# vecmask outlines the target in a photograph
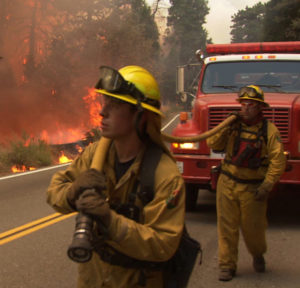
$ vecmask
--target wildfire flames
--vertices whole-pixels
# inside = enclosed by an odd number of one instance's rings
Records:
[[[47,143],[57,144],[72,143],[85,138],[85,133],[90,129],[99,127],[101,121],[101,117],[99,113],[101,109],[100,103],[97,101],[99,96],[93,89],[88,89],[88,94],[82,98],[86,106],[86,108],[89,112],[89,123],[87,123],[78,128],[64,130],[57,122],[57,131],[55,135],[50,133],[45,129],[40,133],[39,138]],[[19,166],[15,165],[10,169],[14,173],[23,172],[35,170],[35,167],[26,167],[25,165]],[[57,162],[60,164],[68,163],[72,161],[74,157],[72,158],[66,156],[64,151],[61,151]],[[84,149],[76,143],[75,147],[79,155]],[[24,146],[26,147],[30,144],[30,139],[25,141]]]
[[[90,129],[99,127],[102,118],[99,114],[101,108],[100,104],[98,100],[99,95],[93,90],[95,89],[88,88],[88,94],[83,97],[82,98],[84,102],[89,114],[89,118],[88,123],[82,123],[76,128],[63,128],[60,123],[56,123],[56,132],[51,134],[45,129],[41,132],[39,138],[43,140],[48,143],[55,144],[59,144],[70,143],[75,142],[85,137],[85,133]]]
[[[83,99],[85,102],[89,110],[89,114],[90,118],[89,123],[93,128],[95,127],[99,127],[102,118],[99,114],[101,107],[99,101],[97,101],[99,96],[93,89],[88,89],[88,95],[84,96]]]
[[[28,169],[25,165],[19,166],[15,165],[11,167],[11,171],[14,173],[29,171],[35,170],[37,168],[33,167],[28,167]]]
[[[70,16],[65,14],[65,10],[58,9],[49,2],[42,4],[38,1],[26,0],[20,1],[18,9],[13,9],[12,5],[4,5],[4,11],[1,6],[2,26],[6,27],[1,47],[0,84],[0,111],[1,119],[0,126],[1,144],[9,146],[11,140],[21,138],[23,134],[30,135],[30,138],[42,140],[51,145],[74,144],[86,138],[86,133],[99,126],[101,119],[99,115],[100,107],[98,100],[99,95],[89,85],[92,73],[72,74],[74,65],[74,72],[78,71],[85,62],[77,61],[77,55],[63,54],[61,50],[66,50],[73,47],[67,43],[69,33],[68,29],[63,28],[62,33],[58,33],[57,27],[69,27],[66,21],[67,26],[61,25]],[[77,155],[69,154],[66,148],[62,155],[57,155],[56,163],[68,163]],[[11,166],[11,172],[22,172],[36,169],[27,165]],[[78,147],[78,153],[81,153],[82,147]],[[104,35],[101,40],[105,43]],[[25,148],[29,145],[24,143]],[[57,148],[56,153],[61,149]],[[87,72],[87,68],[82,70]]]
[[[77,145],[75,146],[79,154],[80,153],[84,150],[83,149],[81,146]]]
[[[74,159],[71,159],[66,156],[65,156],[63,151],[61,151],[61,156],[59,158],[59,163],[62,164],[67,163],[72,161]]]
[[[24,165],[21,166],[15,165],[11,167],[11,171],[14,173],[17,173],[29,171],[36,170],[36,168],[34,167],[27,167]],[[59,164],[63,164],[68,163],[73,161],[73,159],[66,156],[62,150],[59,158],[58,161]],[[78,145],[76,145],[76,149],[77,149],[79,153],[81,153],[83,149]]]

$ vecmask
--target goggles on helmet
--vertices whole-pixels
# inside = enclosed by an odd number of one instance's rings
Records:
[[[255,88],[251,87],[242,87],[239,91],[238,96],[241,97],[245,96],[245,93],[248,97],[253,98],[257,98],[261,100],[263,100],[263,95],[256,90]]]
[[[100,78],[98,82],[95,87],[97,89],[103,89],[111,93],[116,93],[124,95],[130,95],[139,100],[139,101],[143,101],[146,99],[145,95],[136,88],[134,84],[129,82],[125,80],[121,74],[116,70],[110,67],[106,66],[101,66],[100,69]]]

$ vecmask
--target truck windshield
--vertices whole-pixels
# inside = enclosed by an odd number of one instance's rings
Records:
[[[266,92],[281,93],[300,93],[300,61],[251,61],[246,62],[219,62],[209,63],[206,67],[202,84],[202,91],[205,93],[220,93],[237,92],[240,87],[253,84],[258,85]]]

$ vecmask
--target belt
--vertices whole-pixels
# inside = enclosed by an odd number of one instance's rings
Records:
[[[136,259],[126,255],[114,249],[106,244],[98,245],[96,244],[98,243],[94,243],[94,249],[96,253],[100,256],[101,260],[112,265],[135,269],[149,269],[159,271],[163,270],[167,262],[163,262],[145,261]]]
[[[220,173],[221,173],[227,176],[233,180],[238,183],[247,184],[259,184],[263,182],[265,180],[263,179],[242,179],[235,176],[229,172],[227,171],[225,171],[221,169]]]

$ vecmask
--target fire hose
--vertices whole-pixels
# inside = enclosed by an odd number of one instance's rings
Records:
[[[164,141],[172,143],[179,143],[194,142],[198,142],[206,139],[212,136],[220,131],[220,130],[229,125],[234,121],[236,120],[237,116],[235,115],[231,115],[222,122],[215,127],[201,134],[194,136],[190,136],[183,137],[173,136],[169,134],[162,133],[162,137]]]
[[[87,262],[91,259],[92,255],[93,248],[91,243],[92,233],[93,221],[92,217],[81,212],[80,211],[76,218],[75,232],[74,233],[72,242],[68,249],[68,256],[74,261],[81,263]],[[208,138],[212,136],[225,127],[231,124],[235,120],[237,116],[231,115],[218,125],[212,129],[203,133],[202,134],[190,137],[178,137],[162,133],[163,140],[167,142],[183,143],[184,142],[196,142],[201,141]],[[98,171],[102,172],[104,163],[105,162],[106,154],[104,151],[108,151],[111,141],[110,139],[103,137],[98,144],[92,161],[91,168],[97,169]]]
[[[79,263],[83,263],[87,262],[91,259],[93,250],[92,241],[93,218],[89,215],[82,213],[80,210],[76,218],[75,230],[73,235],[73,239],[71,244],[68,248],[67,253],[70,259],[74,261]],[[91,164],[91,168],[96,169],[100,172],[102,172],[106,154],[106,153],[102,151],[108,151],[111,141],[110,139],[102,137],[98,144]],[[98,228],[103,229],[102,226]]]
[[[212,129],[198,135],[189,137],[183,137],[173,136],[169,134],[162,133],[162,137],[164,141],[171,143],[174,142],[174,143],[195,142],[201,141],[206,139],[214,135],[224,128],[225,127],[229,125],[236,120],[237,116],[236,115],[232,115],[228,117],[223,121]],[[95,155],[92,162],[91,167],[100,171],[102,171],[102,170],[106,155],[107,154],[102,151],[107,151],[110,145],[111,141],[110,139],[103,137],[102,136],[102,140],[99,143],[97,149],[96,147]]]
[[[210,130],[207,131],[201,134],[195,136],[185,137],[181,137],[175,136],[168,134],[162,133],[162,137],[164,141],[171,143],[197,142],[200,141],[204,140],[214,135],[224,128],[225,127],[229,125],[236,120],[237,116],[236,115],[232,115],[226,118],[226,119]],[[96,150],[95,155],[92,162],[91,168],[94,168],[100,171],[102,171],[102,169],[105,158],[106,153],[103,153],[103,151],[107,151],[110,145],[111,141],[110,139],[102,137],[103,138],[100,142]]]

